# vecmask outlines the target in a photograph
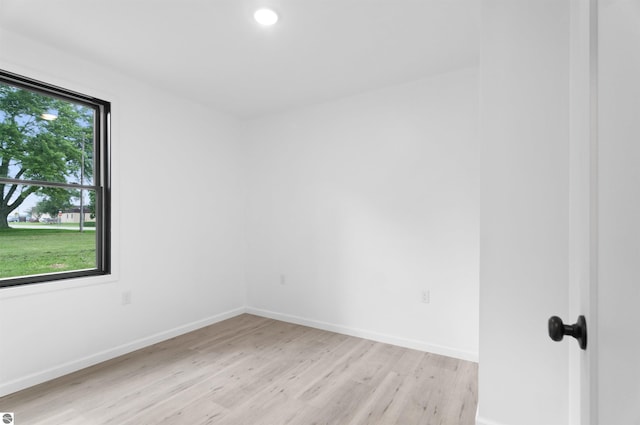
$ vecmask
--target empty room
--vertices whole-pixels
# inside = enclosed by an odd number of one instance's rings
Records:
[[[184,424],[301,425],[321,424],[632,425],[640,421],[640,345],[634,337],[640,273],[639,164],[640,158],[640,0],[117,0],[103,3],[83,0],[0,0],[0,417],[4,425]]]

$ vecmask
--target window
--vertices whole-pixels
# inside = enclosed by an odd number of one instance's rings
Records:
[[[110,104],[105,101],[6,72],[0,72],[0,288],[84,276],[110,274],[110,215],[109,136]]]

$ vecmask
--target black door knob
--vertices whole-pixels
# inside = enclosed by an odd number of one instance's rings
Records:
[[[585,350],[587,346],[587,329],[585,317],[581,315],[575,324],[571,325],[565,325],[559,317],[553,315],[548,322],[548,330],[550,338],[555,341],[561,341],[565,335],[569,335],[577,339],[581,349]]]

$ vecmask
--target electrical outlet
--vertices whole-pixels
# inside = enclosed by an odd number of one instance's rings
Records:
[[[126,291],[122,292],[122,305],[127,305],[131,304],[132,301],[131,296],[131,291]]]
[[[429,304],[430,302],[430,291],[428,290],[423,290],[421,294],[421,301],[422,303]]]

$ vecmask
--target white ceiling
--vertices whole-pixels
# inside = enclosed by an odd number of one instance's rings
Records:
[[[196,100],[241,117],[251,117],[266,113],[328,100],[476,64],[479,56],[479,0],[108,0],[0,0],[0,23],[4,28],[39,40]],[[262,6],[272,7],[281,17],[275,27],[261,27],[252,20],[253,11]]]

